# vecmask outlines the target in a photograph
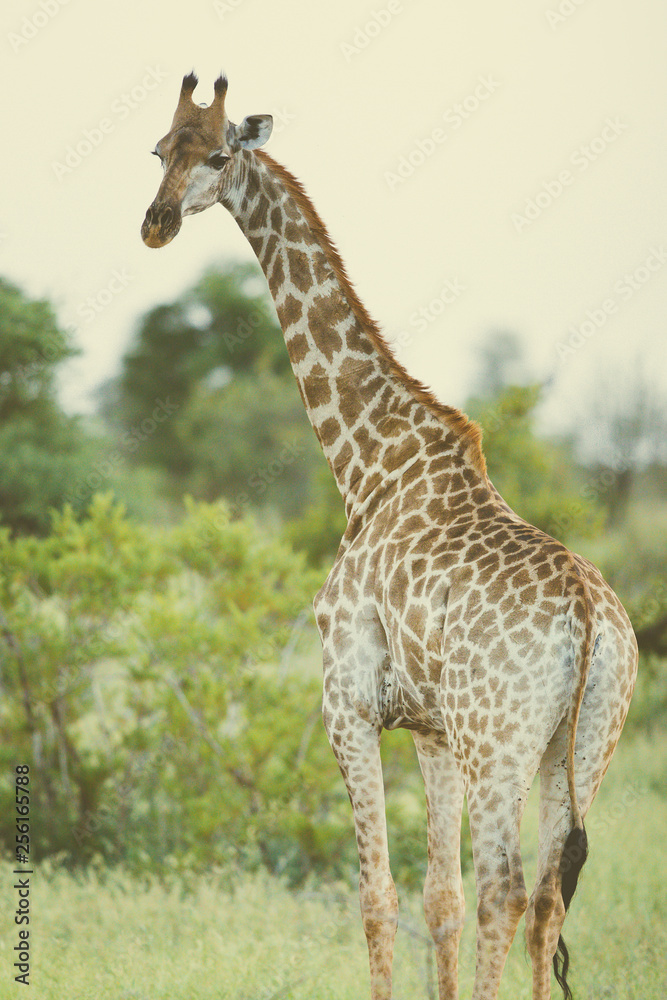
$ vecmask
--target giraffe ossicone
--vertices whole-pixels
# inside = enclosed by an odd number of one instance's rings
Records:
[[[294,373],[311,422],[345,502],[348,522],[333,568],[314,601],[324,660],[323,719],[352,803],[359,855],[361,911],[369,952],[372,1000],[389,1000],[394,937],[398,918],[397,897],[390,871],[379,746],[382,729],[411,729],[424,779],[428,810],[428,865],[424,896],[426,920],[435,942],[440,1000],[458,998],[457,964],[464,909],[459,853],[462,803],[467,796],[477,891],[477,959],[473,1000],[495,1000],[509,947],[523,912],[533,975],[533,1000],[550,999],[552,964],[566,997],[568,956],[560,931],[587,852],[584,818],[610,762],[628,710],[637,670],[637,642],[623,607],[595,567],[512,512],[487,478],[479,429],[455,408],[442,404],[398,363],[353,288],[323,223],[300,183],[260,148],[271,133],[271,117],[253,114],[235,126],[225,112],[226,78],[217,79],[210,107],[194,105],[195,75],[185,76],[171,129],[156,145],[165,174],[141,229],[147,246],[162,247],[177,235],[183,217],[219,203],[229,210],[256,253],[274,299]],[[529,898],[525,887],[518,830],[529,789],[538,771],[541,779],[537,880]]]

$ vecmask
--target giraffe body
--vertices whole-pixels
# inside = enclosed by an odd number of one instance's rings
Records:
[[[323,224],[298,181],[259,149],[271,130],[268,116],[254,116],[235,127],[225,113],[226,80],[216,80],[214,103],[207,109],[193,105],[195,78],[186,76],[171,131],[156,146],[166,173],[141,230],[148,246],[162,246],[177,234],[182,218],[220,202],[230,211],[254,249],[271,289],[297,382],[310,419],[346,504],[348,525],[332,570],[314,602],[324,659],[323,722],[351,798],[359,851],[361,911],[368,942],[372,1000],[391,998],[391,961],[399,908],[389,866],[379,745],[382,729],[410,728],[427,789],[429,861],[424,894],[426,919],[435,942],[441,1000],[457,998],[457,953],[465,913],[459,858],[461,808],[467,796],[477,887],[477,963],[473,1000],[495,1000],[504,963],[520,917],[526,912],[526,936],[533,969],[533,999],[551,997],[551,964],[562,943],[560,931],[586,850],[583,820],[613,754],[628,709],[637,666],[636,640],[622,606],[595,567],[514,514],[488,480],[477,429],[461,412],[440,403],[398,364],[354,291]],[[538,875],[530,899],[524,886],[518,830],[529,788],[538,771],[541,779]],[[555,961],[567,997],[566,970]]]

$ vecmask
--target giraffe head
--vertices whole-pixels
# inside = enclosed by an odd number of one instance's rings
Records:
[[[159,248],[169,243],[178,233],[184,216],[200,212],[221,200],[230,183],[231,168],[235,154],[242,149],[253,149],[264,144],[272,131],[272,117],[268,115],[248,116],[238,126],[230,121],[225,111],[225,98],[228,86],[226,77],[221,76],[215,81],[213,102],[208,107],[194,104],[192,96],[198,81],[195,74],[191,73],[183,79],[179,100],[169,132],[157,143],[154,152],[162,161],[164,176],[153,203],[148,209],[141,230],[142,239],[148,247]]]

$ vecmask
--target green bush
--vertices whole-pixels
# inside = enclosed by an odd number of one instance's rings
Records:
[[[31,764],[33,845],[38,858],[59,853],[70,863],[84,863],[97,856],[139,870],[206,869],[212,864],[269,869],[297,885],[311,872],[338,878],[357,870],[356,848],[349,801],[321,722],[321,683],[310,602],[320,580],[284,542],[267,537],[252,520],[231,520],[226,506],[189,503],[184,521],[169,529],[154,529],[133,522],[110,497],[97,496],[81,522],[68,509],[54,516],[52,532],[45,538],[0,536],[0,601],[5,617],[0,659],[5,693],[1,714],[0,810],[3,834],[13,843],[11,773],[17,763]],[[420,775],[409,740],[411,761],[390,733],[401,763],[389,765],[390,832],[396,843],[397,868],[404,882],[420,881],[425,859],[425,819]],[[397,758],[390,745],[388,762]]]

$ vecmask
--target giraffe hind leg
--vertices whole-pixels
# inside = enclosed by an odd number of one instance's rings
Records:
[[[526,941],[533,968],[533,1000],[551,1000],[551,966],[567,1000],[572,996],[567,980],[570,955],[560,932],[587,854],[586,832],[573,828],[565,762],[567,727],[564,719],[556,731],[542,758],[540,769],[540,805],[538,863],[535,887],[531,895],[526,913]]]
[[[580,873],[588,855],[588,841],[586,831],[575,827],[570,832],[566,840],[560,860],[559,871],[561,879],[561,893],[565,914],[568,909],[576,888]],[[557,948],[552,960],[556,978],[563,991],[565,1000],[571,1000],[572,994],[567,981],[567,976],[569,965],[569,953],[563,937],[559,934]]]
[[[479,787],[471,787],[468,793],[468,803],[477,891],[477,956],[473,1000],[496,1000],[503,968],[519,922],[526,909],[528,898],[525,886],[520,848],[519,827],[529,785],[516,780],[503,780],[503,775],[498,775],[496,780]],[[503,807],[497,810],[489,807],[489,792]],[[516,796],[516,787],[525,787],[524,795]]]

